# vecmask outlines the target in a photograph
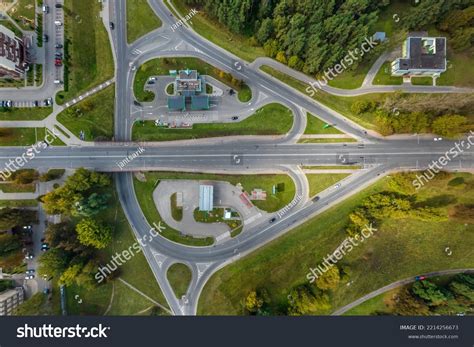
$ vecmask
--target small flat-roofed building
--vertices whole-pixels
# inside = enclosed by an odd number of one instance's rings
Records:
[[[25,47],[22,39],[15,36],[14,32],[0,24],[0,78],[5,78],[5,77],[17,79],[22,78],[28,66]]]
[[[5,292],[0,293],[0,316],[12,315],[14,309],[16,309],[24,300],[24,291],[22,287],[16,287],[16,288],[4,291]]]
[[[187,70],[170,70],[170,75],[175,77],[174,86],[175,96],[168,97],[168,109],[172,111],[186,111],[186,105],[190,106],[191,110],[208,110],[210,107],[210,98],[206,93],[205,86],[206,84],[204,76],[202,76],[195,70],[185,69]]]
[[[403,57],[395,60],[391,63],[391,67],[392,75],[397,76],[427,76],[438,77],[442,72],[446,71],[446,37],[409,36],[405,41],[402,48],[403,52]]]
[[[212,211],[213,209],[213,186],[211,185],[200,185],[199,188],[199,211]]]

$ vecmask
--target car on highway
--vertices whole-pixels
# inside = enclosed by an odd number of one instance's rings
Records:
[[[239,119],[239,117],[238,116],[234,116],[230,119],[234,120],[234,121]]]
[[[318,196],[316,196],[311,199],[313,200],[311,201],[316,202],[320,200],[320,197]]]
[[[415,279],[417,281],[421,281],[427,278],[425,277],[427,276],[416,276]]]
[[[341,184],[339,183],[335,185],[334,188],[337,189],[341,187]]]
[[[438,137],[440,138],[436,137],[435,136],[434,141],[442,141],[442,137]]]
[[[110,22],[109,25],[110,29],[113,30],[114,30],[114,26],[115,27],[113,22]]]
[[[272,217],[269,221],[270,224],[275,222],[276,221],[276,217]]]

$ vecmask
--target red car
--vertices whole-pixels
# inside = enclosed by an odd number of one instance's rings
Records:
[[[55,59],[55,65],[57,66],[61,66],[62,64],[62,63],[61,59]]]
[[[416,276],[415,279],[417,281],[421,281],[427,278],[424,276]]]

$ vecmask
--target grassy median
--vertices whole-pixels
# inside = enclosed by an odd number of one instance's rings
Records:
[[[161,20],[155,15],[153,11],[148,4],[148,0],[135,0],[126,2],[127,10],[127,40],[129,44],[133,42],[142,36],[152,31],[157,28],[159,28],[162,24]]]

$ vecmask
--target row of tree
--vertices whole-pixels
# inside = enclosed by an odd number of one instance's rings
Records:
[[[471,313],[474,300],[474,276],[470,274],[459,274],[450,279],[448,283],[444,285],[438,285],[433,282],[428,280],[418,281],[412,285],[402,289],[398,296],[391,313],[398,315],[450,315]],[[381,314],[377,311],[376,314]]]
[[[74,283],[90,289],[96,285],[93,276],[97,269],[98,259],[97,251],[106,247],[112,241],[112,231],[110,227],[96,216],[105,209],[110,196],[107,192],[111,185],[111,178],[107,175],[80,168],[73,175],[69,176],[64,185],[52,191],[41,197],[45,211],[49,214],[61,214],[66,221],[58,224],[50,224],[45,233],[45,238],[51,249],[40,257],[39,275],[45,275],[49,277],[59,277],[59,283],[69,286]]]
[[[366,0],[360,1],[351,0],[337,1],[313,0],[236,0],[232,1],[210,0],[184,0],[188,5],[197,7],[203,12],[211,16],[229,28],[232,32],[250,36],[255,45],[262,45],[267,55],[300,70],[310,74],[316,74],[334,66],[352,49],[359,47],[364,40],[372,35],[369,28],[378,20],[378,10],[389,4],[388,0],[374,2]],[[353,66],[357,65],[357,60]]]

